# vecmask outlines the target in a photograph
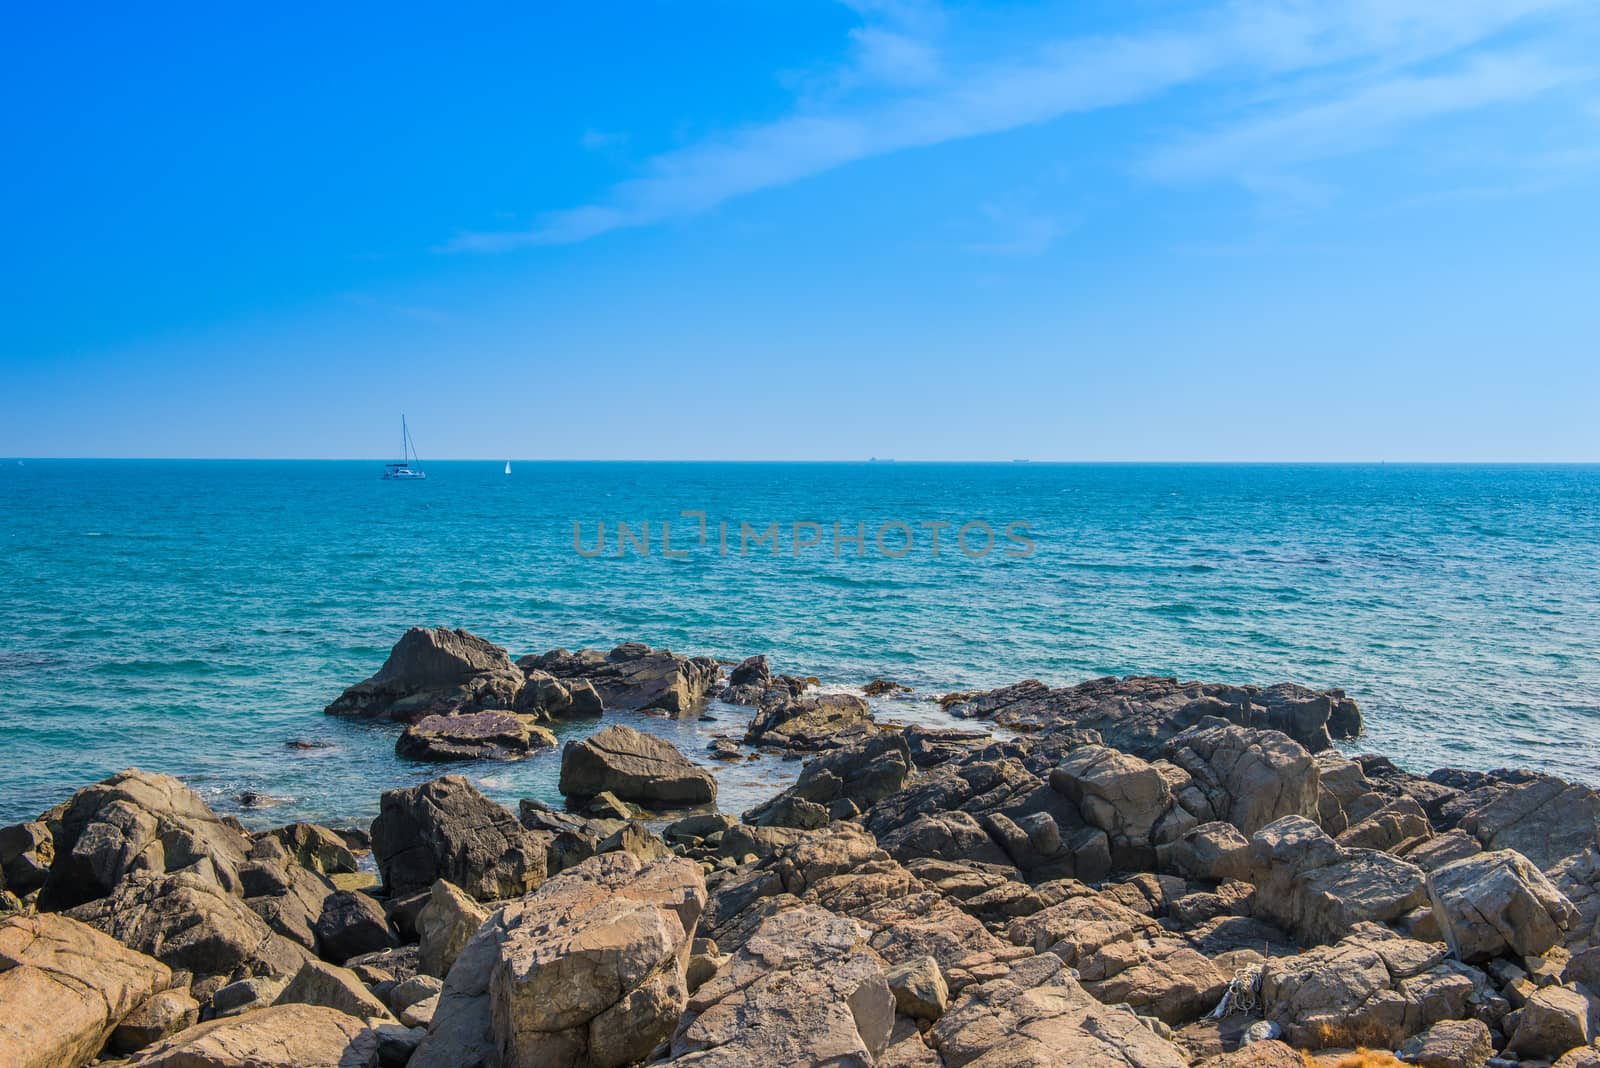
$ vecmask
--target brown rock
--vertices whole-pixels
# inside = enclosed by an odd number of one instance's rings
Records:
[[[130,1060],[127,1068],[377,1068],[377,1042],[375,1034],[351,1015],[325,1007],[297,1004],[288,1004],[263,1008],[188,1028]]]
[[[625,800],[653,806],[684,806],[702,804],[716,800],[716,783],[710,772],[693,764],[667,741],[615,723],[584,740],[569,742],[563,749],[559,787],[563,795],[589,797],[608,791]]]

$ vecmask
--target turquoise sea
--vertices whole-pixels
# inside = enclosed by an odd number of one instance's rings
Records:
[[[519,654],[632,640],[729,658],[766,651],[777,668],[852,687],[884,675],[929,694],[1038,677],[1054,684],[1130,672],[1343,687],[1362,703],[1370,731],[1356,749],[1385,752],[1407,767],[1529,765],[1600,784],[1600,466],[561,463],[429,462],[426,483],[383,483],[373,462],[0,461],[0,823],[34,815],[80,786],[130,764],[179,773],[226,811],[248,790],[278,801],[239,813],[251,824],[370,816],[380,790],[440,773],[393,756],[394,729],[333,720],[320,711],[343,687],[373,673],[408,624],[463,625]],[[464,767],[497,796],[557,799],[553,752],[519,764]],[[737,810],[795,769],[765,761],[725,773],[724,807]],[[715,722],[649,723],[698,756],[710,731],[737,731],[739,713],[714,707]],[[969,557],[952,545],[958,526],[984,521],[998,536],[989,554]],[[763,544],[739,555],[739,523],[780,525],[779,555]],[[894,700],[879,707],[900,720],[937,716],[933,704]],[[604,520],[609,559],[574,552],[574,520],[589,551]],[[847,536],[863,523],[866,550],[833,545],[833,523]],[[943,522],[941,552],[933,556],[925,523]],[[328,749],[291,750],[291,739],[325,739]],[[616,522],[636,536],[616,559]],[[663,520],[681,557],[661,554]],[[983,548],[982,527],[971,527],[967,548]],[[721,553],[718,522],[729,523],[729,549]],[[647,519],[651,553],[638,551]]]

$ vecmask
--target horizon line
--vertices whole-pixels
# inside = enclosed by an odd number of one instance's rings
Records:
[[[1085,466],[1184,465],[1243,466],[1600,466],[1600,460],[1592,459],[1257,459],[1063,459],[881,458],[847,459],[799,458],[652,458],[630,457],[583,458],[490,456],[430,459],[426,464],[605,464],[628,463],[687,464],[815,464],[872,466],[907,465]],[[392,463],[382,457],[118,456],[13,456],[0,456],[0,464],[39,462],[202,462],[233,463]]]

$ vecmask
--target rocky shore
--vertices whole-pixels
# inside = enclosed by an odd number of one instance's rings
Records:
[[[326,712],[394,723],[401,756],[442,763],[522,759],[555,745],[554,724],[599,718],[605,727],[560,749],[562,809],[526,799],[513,813],[457,774],[385,793],[370,828],[337,830],[305,822],[253,833],[212,811],[176,778],[131,769],[82,789],[32,822],[0,828],[0,1066],[42,1068],[114,1063],[145,1068],[619,1068],[630,1065],[916,1068],[1215,1068],[1317,1064],[1600,1068],[1600,793],[1528,770],[1405,772],[1380,755],[1347,756],[1336,744],[1360,737],[1361,711],[1343,692],[1112,677],[1054,690],[1034,680],[941,701],[969,730],[884,722],[865,699],[772,671],[764,656],[733,664],[635,644],[519,658],[465,631],[412,629],[379,671],[333,700]],[[803,761],[793,785],[744,813],[718,810],[718,774],[760,751]],[[695,716],[710,698],[747,710],[742,726],[692,755],[641,729],[651,715]],[[869,694],[896,694],[893,682],[874,679]]]

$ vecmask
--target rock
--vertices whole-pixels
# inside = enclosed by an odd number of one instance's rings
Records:
[[[716,782],[710,773],[688,761],[672,744],[660,738],[615,723],[584,740],[569,742],[563,747],[559,788],[565,796],[591,797],[608,790],[621,799],[654,806],[686,806],[708,803],[716,799]]]
[[[218,987],[210,998],[211,1014],[215,1017],[237,1016],[244,1013],[271,1006],[288,983],[287,977],[252,976]]]
[[[1259,830],[1250,841],[1252,880],[1257,886],[1256,913],[1314,942],[1335,942],[1361,920],[1388,921],[1396,919],[1427,901],[1424,874],[1413,865],[1381,851],[1342,848],[1310,820],[1300,816],[1286,816]]]
[[[1157,1036],[1126,1006],[1104,1006],[1077,984],[1058,957],[1047,955],[1022,959],[995,978],[967,987],[928,1032],[927,1041],[948,1068],[1000,1068],[1004,1066],[1071,1066],[1075,1068],[1185,1068],[1189,1059],[1174,1044]]]
[[[1067,728],[1096,730],[1112,748],[1152,761],[1171,737],[1209,717],[1217,717],[1243,728],[1268,728],[1283,732],[1315,753],[1331,747],[1331,736],[1353,737],[1360,732],[1360,709],[1339,690],[1313,691],[1287,683],[1264,688],[1184,682],[1168,677],[1131,676],[1126,678],[1106,677],[1055,690],[1033,679],[975,696],[955,695],[947,708],[961,718],[987,718],[1003,726],[1026,731]]]
[[[823,806],[833,816],[848,806],[847,816],[865,810],[904,787],[910,779],[913,767],[905,738],[896,732],[877,732],[872,736],[853,744],[823,753],[807,762],[794,785],[775,798],[743,814],[747,822],[760,823],[766,813],[784,804],[791,798]]]
[[[399,944],[383,908],[372,896],[359,891],[339,891],[328,896],[315,928],[319,954],[326,960],[341,964],[353,957],[382,950]]]
[[[464,630],[412,627],[397,642],[381,669],[366,681],[350,687],[324,710],[329,714],[410,722],[431,714],[446,714],[512,707],[524,681],[523,672],[512,664],[505,650]]]
[[[1507,1048],[1525,1059],[1541,1058],[1554,1059],[1574,1048],[1587,1046],[1591,1043],[1590,1001],[1579,989],[1562,986],[1549,986],[1536,991],[1522,1008]]]
[[[773,676],[766,656],[758,654],[747,658],[730,671],[728,678],[728,684],[730,688],[754,687],[763,690],[771,684]]]
[[[1446,940],[1460,959],[1470,962],[1488,960],[1508,951],[1519,956],[1535,956],[1560,943],[1563,932],[1577,920],[1577,913],[1569,901],[1525,858],[1511,849],[1479,854],[1444,865],[1427,876],[1427,889],[1435,918]]]
[[[274,839],[282,844],[289,857],[301,866],[319,874],[355,873],[358,869],[357,858],[339,834],[325,827],[311,823],[299,822],[272,830],[261,836]]]
[[[309,961],[297,972],[277,998],[275,1005],[300,1004],[328,1007],[365,1021],[394,1022],[387,1007],[365,987],[355,973],[345,968],[319,961]]]
[[[1084,989],[1104,1003],[1129,1005],[1136,1012],[1174,1026],[1193,1021],[1214,1008],[1226,990],[1232,974],[1226,974],[1184,942],[1173,937],[1112,942],[1089,954],[1079,956],[1076,966]]]
[[[523,827],[512,813],[482,795],[468,780],[459,776],[447,776],[412,788],[388,791],[382,795],[379,815],[372,825],[373,850],[389,896],[401,896],[429,889],[437,879],[446,879],[480,901],[500,900],[522,895],[542,883],[547,869],[545,839]]]
[[[868,697],[884,697],[899,694],[909,694],[913,692],[911,687],[892,681],[879,678],[869,681],[863,688],[863,693]]]
[[[548,673],[537,669],[524,668],[525,680],[516,703],[516,710],[552,720],[567,720],[594,718],[603,715],[603,702],[591,683],[583,679],[558,680]],[[522,667],[524,661],[519,661],[517,666]]]
[[[1207,1058],[1199,1062],[1196,1068],[1306,1068],[1306,1060],[1291,1047],[1279,1041],[1266,1039],[1250,1043],[1235,1050]]]
[[[273,931],[314,952],[317,948],[316,925],[334,888],[327,880],[283,857],[280,862],[253,860],[239,870],[246,892],[245,904],[268,924]]]
[[[1349,827],[1335,838],[1337,842],[1345,847],[1390,850],[1404,842],[1430,836],[1432,829],[1427,816],[1420,804],[1410,797],[1403,797],[1389,803],[1371,815]]]
[[[1216,882],[1248,878],[1250,870],[1249,841],[1239,829],[1226,822],[1214,821],[1194,827],[1162,852],[1162,864],[1191,878]]]
[[[1192,782],[1176,791],[1178,801],[1199,823],[1219,819],[1232,823],[1248,836],[1277,819],[1290,815],[1315,818],[1319,811],[1320,768],[1309,752],[1293,739],[1277,731],[1244,729],[1236,726],[1200,726],[1176,735],[1166,746],[1166,758],[1187,773]]]
[[[183,1031],[149,1049],[128,1063],[128,1068],[377,1068],[377,1037],[356,1018],[328,1007],[286,1003],[212,1021]]]
[[[438,996],[434,995],[406,1007],[400,1014],[400,1021],[408,1027],[419,1028],[425,1028],[430,1025],[438,1004]]]
[[[379,1068],[408,1068],[425,1034],[425,1029],[408,1027],[398,1024],[383,1024],[373,1029],[377,1047],[377,1059]]]
[[[1143,760],[1105,747],[1092,745],[1076,748],[1050,775],[1050,785],[1079,805],[1088,824],[1106,831],[1111,837],[1114,849],[1118,843],[1147,846],[1156,823],[1173,803],[1171,790],[1160,772]]]
[[[148,999],[167,989],[172,972],[158,961],[123,946],[102,933],[62,915],[20,915],[0,921],[0,1047],[0,1063],[12,1068],[76,1068],[94,1058],[116,1027]]]
[[[919,1020],[936,1021],[948,1005],[949,995],[947,985],[935,959],[930,956],[889,969],[885,978],[894,997],[896,1009],[901,1013]]]
[[[912,760],[920,768],[931,767],[966,755],[992,741],[992,737],[987,731],[928,727],[916,724],[905,726],[902,733],[907,742]]]
[[[1408,1063],[1419,1065],[1423,1068],[1482,1068],[1495,1050],[1489,1029],[1481,1020],[1445,1020],[1406,1041],[1398,1050],[1399,1057]]]
[[[706,893],[696,865],[674,857],[643,866],[628,853],[615,853],[591,859],[550,879],[538,891],[504,907],[467,944],[446,978],[428,1033],[412,1062],[412,1068],[466,1065],[493,1057],[504,1068],[626,1065],[645,1058],[670,1032],[686,999],[684,969]]]
[[[400,1012],[407,1008],[429,1000],[435,1000],[442,991],[443,984],[441,980],[431,975],[417,975],[395,985],[388,993],[387,1002],[391,1011]]]
[[[642,643],[626,643],[607,653],[586,649],[574,654],[562,648],[518,662],[526,670],[542,670],[567,683],[575,679],[588,680],[606,708],[631,709],[659,709],[679,715],[697,708],[721,673],[721,665],[709,658],[686,658],[665,649],[652,649]]]
[[[1508,788],[1460,818],[1458,828],[1475,836],[1487,851],[1514,849],[1542,869],[1552,869],[1559,861],[1600,844],[1600,793],[1589,787],[1542,775]]]
[[[763,702],[745,732],[744,741],[747,745],[773,746],[796,751],[814,751],[837,748],[869,736],[876,731],[870,708],[864,699],[851,694],[833,693],[793,696],[784,691],[777,691],[777,696]]]
[[[54,841],[47,825],[42,822],[27,822],[0,828],[0,886],[19,896],[25,896],[45,885],[55,855]]]
[[[409,759],[442,762],[485,759],[518,759],[541,749],[553,748],[557,743],[554,733],[532,721],[532,717],[498,710],[486,710],[473,713],[425,716],[407,727],[396,742],[396,755]]]
[[[419,937],[419,967],[423,973],[443,979],[464,947],[487,919],[490,913],[456,886],[444,880],[438,880],[432,886],[427,903],[418,914],[416,924]]]
[[[704,1068],[741,1068],[746,1065],[873,1065],[887,1047],[893,1027],[895,1002],[877,954],[863,945],[863,931],[854,921],[814,907],[796,907],[766,918],[724,966],[691,997],[671,1041],[670,1056]]]
[[[214,880],[192,871],[168,875],[137,874],[124,879],[112,895],[71,909],[69,915],[110,935],[124,945],[157,958],[172,969],[188,971],[198,979],[220,983],[250,975],[291,976],[310,955],[303,947],[276,934],[239,898],[221,889]]]
[[[132,1054],[197,1023],[200,1011],[199,1004],[186,989],[170,989],[152,995],[122,1020],[112,1033],[108,1048],[115,1053],[123,1055]]]
[[[243,891],[237,870],[246,862],[249,838],[216,816],[197,796],[174,777],[129,769],[84,789],[51,814],[50,824],[56,856],[42,894],[41,907],[57,910],[105,896],[134,872],[158,875],[175,872],[205,861],[212,879],[224,890],[235,895]]]

